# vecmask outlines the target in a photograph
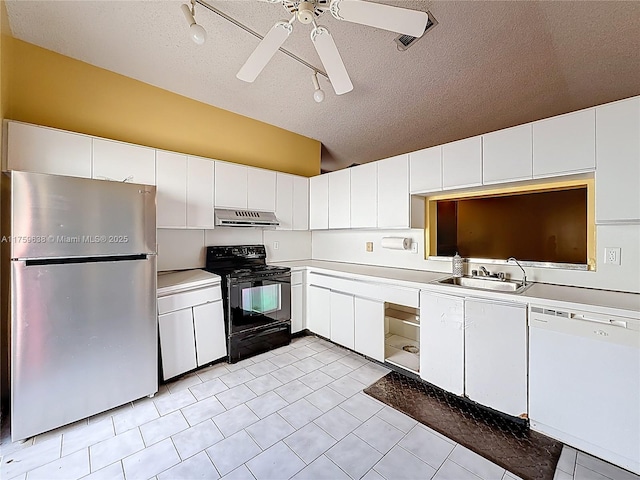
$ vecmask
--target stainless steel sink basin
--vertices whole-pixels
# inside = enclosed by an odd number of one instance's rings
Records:
[[[520,294],[532,285],[530,283],[525,285],[521,282],[510,280],[501,280],[497,278],[485,278],[464,276],[462,277],[450,277],[437,281],[436,283],[459,286],[483,290],[504,292]]]

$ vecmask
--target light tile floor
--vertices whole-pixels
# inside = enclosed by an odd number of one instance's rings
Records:
[[[401,413],[364,394],[361,390],[387,373],[387,369],[317,337],[301,337],[290,345],[232,365],[218,364],[162,386],[154,399],[145,398],[36,437],[24,443],[11,443],[8,424],[3,425],[0,443],[0,476],[3,480],[68,479],[219,479],[356,479],[512,480],[518,477]],[[640,480],[637,476],[565,446],[557,468],[555,480]]]

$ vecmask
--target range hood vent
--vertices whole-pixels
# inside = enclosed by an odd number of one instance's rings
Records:
[[[274,213],[270,212],[251,211],[245,210],[219,209],[215,209],[214,213],[216,226],[260,227],[278,226],[279,223]]]

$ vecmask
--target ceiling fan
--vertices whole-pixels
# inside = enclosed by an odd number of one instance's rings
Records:
[[[428,13],[362,0],[262,0],[271,3],[282,3],[285,9],[293,14],[289,21],[278,21],[264,37],[236,75],[238,79],[248,82],[253,82],[293,31],[293,24],[296,19],[303,24],[312,24],[313,28],[310,37],[336,94],[340,95],[351,91],[353,86],[332,36],[327,28],[316,23],[316,19],[322,16],[328,8],[335,19],[361,24],[415,37],[420,37],[425,31],[428,20]]]

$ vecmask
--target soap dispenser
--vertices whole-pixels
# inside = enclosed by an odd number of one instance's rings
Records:
[[[463,260],[461,256],[456,252],[452,259],[452,273],[454,277],[462,277],[463,275]]]

